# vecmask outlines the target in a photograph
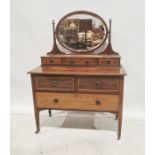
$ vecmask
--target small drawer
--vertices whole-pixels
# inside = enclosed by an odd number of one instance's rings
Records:
[[[59,109],[63,109],[82,110],[91,110],[108,111],[118,111],[119,107],[119,95],[110,95],[92,94],[87,94],[63,93],[48,93],[38,92],[36,93],[37,107],[40,108],[48,108]]]
[[[67,65],[96,65],[97,63],[97,59],[93,59],[95,58],[91,59],[79,58],[74,59],[76,58],[65,58],[63,59],[62,60],[62,64]]]
[[[61,65],[61,58],[47,58],[43,57],[42,59],[41,57],[42,65]]]
[[[118,92],[119,90],[120,85],[120,81],[119,78],[115,78],[111,77],[113,78],[107,77],[109,78],[105,77],[79,77],[78,82],[78,91],[81,92],[79,91],[94,92]]]
[[[99,59],[99,65],[110,66],[120,66],[120,59],[119,58],[115,59],[117,58],[113,59],[115,58],[111,59],[106,58],[102,59]]]
[[[37,76],[35,79],[36,85],[36,89],[39,90],[49,90],[53,91],[51,90],[56,91],[74,91],[74,77],[57,77],[53,76],[55,77],[41,76]]]

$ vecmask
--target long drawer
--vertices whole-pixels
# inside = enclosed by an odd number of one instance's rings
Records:
[[[36,89],[39,90],[43,90],[58,91],[74,91],[74,77],[67,77],[51,76],[53,77],[47,76],[37,76],[36,78],[35,76]]]
[[[79,77],[78,80],[78,88],[79,92],[85,91],[88,92],[119,92],[120,86],[120,79],[116,77]]]
[[[37,104],[37,108],[46,108],[59,109],[63,109],[82,110],[91,110],[108,111],[117,111],[119,106],[119,95],[110,95],[92,94],[88,94],[64,93],[53,93],[41,92],[37,92],[36,95]]]

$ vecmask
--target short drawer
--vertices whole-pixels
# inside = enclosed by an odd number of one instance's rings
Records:
[[[43,65],[61,65],[61,58],[47,58],[43,57],[41,58],[42,64]]]
[[[49,90],[53,91],[51,90],[58,91],[74,91],[74,77],[59,77],[55,76],[51,77],[45,76],[38,76],[35,78],[36,88],[38,90]]]
[[[62,64],[67,65],[96,65],[97,63],[97,59],[92,58],[94,59],[79,58],[74,59],[76,58],[65,58],[63,59],[62,60]]]
[[[118,66],[116,67],[120,66],[120,59],[119,58],[115,59],[109,58],[111,59],[105,58],[103,59],[99,59],[99,65],[108,66]]]
[[[109,78],[105,77],[79,77],[78,80],[78,91],[94,92],[118,92],[120,87],[120,82],[119,78],[107,77]]]
[[[67,93],[44,93],[38,92],[36,93],[37,107],[40,108],[48,108],[59,109],[63,109],[82,110],[88,110],[107,111],[118,111],[119,107],[119,95],[109,95],[91,94],[79,94],[71,93],[73,94]]]

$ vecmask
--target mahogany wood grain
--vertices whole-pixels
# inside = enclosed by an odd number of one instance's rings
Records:
[[[40,67],[35,68],[27,73],[39,75],[79,75],[83,76],[87,75],[94,76],[122,76],[126,75],[126,73],[123,67],[122,66],[120,67],[90,67],[90,66],[88,67],[84,66],[86,67],[81,67],[65,66],[60,66],[62,67],[54,66],[53,67],[49,66],[44,67],[38,66]]]
[[[88,65],[86,66],[91,65],[97,65],[97,59],[91,58],[93,59],[85,58],[86,59],[82,58],[63,58],[62,60],[62,64],[65,65],[84,65],[84,66]]]
[[[77,53],[73,51],[68,52],[72,54],[65,54],[65,51],[60,51],[56,43],[56,36],[58,36],[58,30],[55,31],[55,24],[53,21],[53,35],[54,43],[53,50],[48,53],[47,55],[41,56],[41,65],[28,72],[31,76],[32,89],[34,108],[36,127],[37,128],[36,133],[38,133],[40,129],[40,120],[39,114],[41,110],[48,110],[50,117],[51,115],[51,110],[70,110],[89,111],[110,112],[114,113],[117,117],[118,125],[118,140],[121,136],[122,121],[123,115],[123,99],[124,81],[124,77],[126,73],[124,69],[120,64],[120,55],[113,50],[111,44],[111,19],[109,24],[109,31],[103,19],[97,15],[93,13],[84,11],[80,11],[79,13],[85,13],[88,15],[92,15],[100,19],[105,25],[106,33],[107,31],[104,42],[108,36],[109,40],[108,45],[105,49],[100,45],[97,51],[93,50],[90,53],[86,52]],[[62,18],[63,21],[69,15],[73,15],[78,12],[73,12],[67,15]],[[57,25],[57,29],[59,28],[60,21]]]
[[[120,65],[120,56],[112,55],[108,56],[102,55],[94,55],[94,57],[91,56],[93,55],[84,55],[81,57],[80,55],[76,55],[76,58],[75,55],[70,55],[58,54],[52,55],[52,54],[49,56],[42,56],[41,58],[41,62],[42,66],[45,66],[49,65],[51,66],[56,65],[61,66],[66,65],[75,66],[79,65],[84,66],[90,66],[94,65],[99,66],[107,66],[119,67]]]
[[[35,78],[36,86],[36,90],[48,90],[63,91],[61,90],[68,91],[74,91],[74,77],[65,77],[61,76],[63,77],[53,76],[36,76]]]
[[[119,104],[118,119],[118,141],[120,139],[121,135],[122,124],[123,110],[123,101],[124,87],[124,77],[121,77],[120,80],[120,97],[119,95],[120,100]]]
[[[52,54],[41,56],[41,58],[83,58],[81,59],[86,58],[101,58],[99,59],[104,58],[102,59],[106,58],[110,59],[108,58],[113,59],[120,59],[120,56],[118,55],[105,55],[93,54],[89,55],[91,54],[86,54],[82,55],[80,52],[80,54],[76,53],[77,54]]]
[[[34,110],[35,117],[36,127],[36,132],[34,133],[38,133],[40,130],[40,122],[39,113],[40,111],[37,107],[36,95],[35,90],[35,80],[33,75],[31,75],[31,79],[32,89],[33,100]]]
[[[120,81],[118,77],[113,78],[115,77],[79,77],[78,80],[78,90],[81,91],[96,92],[103,92],[107,91],[114,92],[119,92],[119,85]]]
[[[120,59],[119,58],[115,59],[105,58],[106,59],[101,58],[103,59],[99,59],[99,65],[110,66],[115,66],[119,67],[120,65]]]
[[[41,110],[49,110],[49,116],[51,116],[51,109],[56,110],[68,110],[91,111],[96,111],[113,112],[118,118],[118,139],[120,139],[121,133],[122,122],[123,106],[123,89],[124,77],[126,73],[124,69],[120,64],[120,55],[79,55],[49,54],[49,55],[41,57],[42,65],[30,71],[31,76],[32,86],[34,105],[34,109],[36,124],[36,133],[38,133],[40,129],[39,114]]]
[[[118,111],[119,105],[119,96],[117,95],[107,95],[91,94],[80,94],[74,93],[76,94],[64,93],[51,93],[37,92],[36,94],[37,104],[37,108],[47,108],[66,109],[80,109],[87,110],[112,111]]]
[[[47,57],[43,57],[45,58],[41,58],[41,61],[42,65],[47,65],[51,64],[54,65],[58,65],[62,64],[61,58],[55,58]]]

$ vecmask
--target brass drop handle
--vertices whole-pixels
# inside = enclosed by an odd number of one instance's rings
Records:
[[[54,97],[53,102],[57,104],[59,101],[56,97],[55,99]]]
[[[56,80],[52,80],[51,84],[52,82],[52,86],[56,86],[57,85],[57,81]]]
[[[97,89],[101,88],[101,84],[100,81],[96,81],[96,88],[99,88]]]
[[[96,105],[100,105],[101,103],[101,101],[100,100],[96,100]]]

